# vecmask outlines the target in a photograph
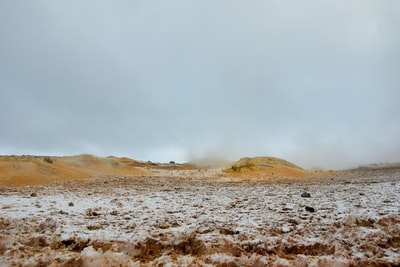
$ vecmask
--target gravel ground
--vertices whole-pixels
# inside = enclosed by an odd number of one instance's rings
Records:
[[[99,176],[85,181],[59,182],[44,186],[10,188],[0,187],[0,266],[389,266],[400,265],[400,172],[396,169],[337,173],[328,177],[292,183],[242,183],[238,179],[218,178],[219,170],[158,170],[147,176]]]

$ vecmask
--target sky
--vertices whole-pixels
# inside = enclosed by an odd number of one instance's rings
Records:
[[[283,158],[305,168],[341,169],[370,163],[400,161],[400,0],[255,0],[245,1],[229,0],[67,1],[40,0],[36,1],[0,1],[0,154],[72,155],[86,153],[102,156],[125,156],[141,160],[186,162],[205,158],[234,161],[246,156],[273,156]]]

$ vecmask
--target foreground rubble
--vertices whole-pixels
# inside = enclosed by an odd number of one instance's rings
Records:
[[[328,178],[292,183],[244,183],[235,179],[219,178],[215,173],[202,170],[190,171],[159,171],[146,176],[102,176],[82,181],[59,182],[43,186],[10,188],[2,187],[0,194],[0,266],[264,266],[387,266],[400,265],[400,178],[398,172],[349,173]]]

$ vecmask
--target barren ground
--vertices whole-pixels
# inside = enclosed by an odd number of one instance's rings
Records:
[[[395,266],[400,264],[400,168],[364,169],[353,171],[329,173],[311,173],[301,179],[290,180],[286,177],[273,179],[240,179],[236,176],[220,176],[222,169],[204,169],[154,168],[146,170],[146,175],[98,175],[90,179],[71,181],[58,181],[45,185],[9,187],[0,187],[0,266]]]

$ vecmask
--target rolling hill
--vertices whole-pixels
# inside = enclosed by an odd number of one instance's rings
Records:
[[[309,172],[285,160],[273,157],[256,157],[250,158],[246,157],[241,159],[238,161],[228,165],[225,168],[224,175],[232,177],[240,177],[242,181],[251,180],[265,180],[272,179],[277,177],[282,178],[289,178],[293,179],[300,178],[307,176]]]
[[[120,175],[141,174],[146,173],[142,170],[133,166],[137,161],[130,159],[113,157],[101,158],[86,154],[84,155],[60,157],[36,156],[0,156],[0,185],[14,186],[23,185],[31,185],[44,184],[61,180],[76,180],[88,178],[100,174],[116,174]]]

